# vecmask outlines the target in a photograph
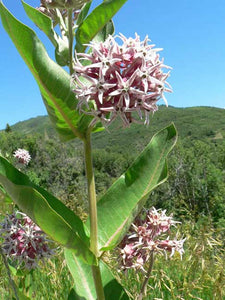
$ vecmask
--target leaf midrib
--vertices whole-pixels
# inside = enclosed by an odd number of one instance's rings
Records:
[[[40,83],[46,92],[48,96],[57,108],[59,112],[74,134],[76,136],[80,138],[81,139],[83,139],[83,137],[76,129],[64,113],[60,107],[51,95],[51,94],[45,84],[38,75],[37,76],[32,66],[26,58],[26,57],[23,53],[23,52],[17,42],[15,43],[14,41],[17,40],[17,39],[11,29],[11,27],[8,22],[7,18],[5,18],[5,21],[7,24],[8,29],[10,37],[11,36],[13,36],[13,43],[14,43],[20,54],[23,58],[23,59],[26,63],[28,67],[31,71],[37,82],[40,89],[41,91]],[[32,36],[32,40],[35,39],[36,39],[41,43],[39,39],[35,36]],[[30,33],[27,31],[28,33],[33,35],[32,29]],[[50,59],[48,56],[47,58],[50,60]],[[4,5],[1,3],[0,3],[0,4]]]

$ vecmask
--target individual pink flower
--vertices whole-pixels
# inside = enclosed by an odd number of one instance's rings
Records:
[[[161,209],[157,210],[154,207],[146,212],[145,218],[137,218],[131,227],[128,234],[124,238],[120,244],[119,248],[121,259],[121,268],[124,269],[140,269],[145,271],[144,266],[150,258],[152,252],[162,252],[166,253],[169,252],[171,257],[174,255],[175,251],[179,253],[182,259],[184,251],[183,246],[185,239],[180,240],[167,238],[160,240],[158,236],[162,236],[167,232],[169,232],[171,226],[175,226],[178,222],[173,220],[172,215],[166,217],[166,211]]]
[[[18,163],[25,165],[28,165],[29,161],[30,163],[31,157],[28,151],[24,149],[19,149],[21,148],[17,149],[14,153],[13,156],[17,159]]]
[[[1,247],[4,254],[23,267],[29,269],[34,269],[37,265],[39,261],[44,259],[49,258],[54,254],[54,250],[49,247],[49,243],[51,242],[44,233],[29,217],[24,214],[20,212],[15,212],[12,214],[6,216],[2,223],[0,223],[0,238],[4,241],[1,243]]]
[[[175,251],[179,253],[181,258],[184,252],[183,245],[186,238],[179,240],[173,239],[175,240],[169,240],[169,239],[161,241],[158,242],[158,248],[166,251],[171,253],[170,256],[171,258],[174,255]]]
[[[149,40],[147,36],[144,41],[140,41],[140,37],[136,34],[135,38],[126,38],[121,34],[115,37],[109,36],[107,40],[101,43],[93,42],[87,45],[92,50],[90,54],[84,53],[76,53],[74,65],[74,73],[73,77],[75,85],[74,91],[79,101],[78,108],[83,112],[95,116],[94,122],[100,119],[104,125],[108,125],[119,115],[123,122],[124,126],[128,126],[132,122],[137,122],[133,116],[135,112],[145,124],[149,124],[149,114],[157,110],[157,102],[161,97],[167,103],[164,93],[172,91],[166,80],[170,73],[163,73],[164,68],[168,68],[160,58],[158,53],[159,49],[154,48],[154,45],[148,45]],[[122,46],[116,42],[116,37],[122,41]],[[87,61],[85,65],[81,64],[83,60]]]

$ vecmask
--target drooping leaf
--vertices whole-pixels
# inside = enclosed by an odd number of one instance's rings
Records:
[[[84,231],[84,227],[82,221],[68,208],[60,201],[52,195],[43,189],[32,183],[27,176],[22,173],[10,164],[7,160],[0,156],[0,185],[2,185],[8,194],[24,213],[31,217],[32,220],[41,227],[44,232],[50,236],[53,240],[70,249],[78,256],[86,262],[90,264],[95,263],[95,257],[89,249],[89,240]]]
[[[74,286],[73,290],[71,290],[69,299],[78,300],[96,300],[96,295],[91,266],[85,264],[69,250],[65,248],[65,256],[68,267],[74,279]],[[104,288],[105,300],[110,300],[114,299],[119,300],[127,300],[129,299],[124,289],[121,285],[115,278],[106,264],[100,261],[100,267],[103,286]]]
[[[96,35],[112,18],[123,5],[124,5],[127,0],[106,0],[94,9],[83,21],[78,28],[76,32],[76,48],[77,52],[84,52],[85,48],[87,47],[83,44],[85,44],[89,43]]]
[[[76,109],[77,105],[77,101],[74,95],[69,74],[62,68],[52,60],[49,57],[43,45],[36,35],[35,32],[28,27],[17,20],[5,7],[1,2],[0,5],[0,13],[3,25],[5,29],[11,38],[17,49],[29,68],[37,82],[50,118],[62,140],[69,140],[78,137],[82,139],[87,129],[87,128],[93,117],[86,115],[80,115]],[[98,126],[92,131],[98,131],[103,129]]]
[[[119,242],[129,228],[134,219],[140,211],[144,204],[150,192],[156,187],[167,179],[167,169],[166,158],[168,154],[175,145],[177,137],[176,130],[173,124],[158,132],[131,166],[108,190],[98,202],[98,222],[99,248],[103,247],[102,250],[111,249]]]

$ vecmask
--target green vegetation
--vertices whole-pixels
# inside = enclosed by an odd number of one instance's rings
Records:
[[[225,110],[207,107],[179,108],[159,106],[159,111],[153,116],[149,127],[136,124],[123,131],[119,122],[112,124],[108,131],[93,134],[94,164],[98,196],[102,195],[105,191],[127,168],[156,132],[173,121],[178,129],[179,141],[175,149],[170,155],[168,163],[169,173],[168,181],[156,189],[150,196],[148,200],[148,207],[153,205],[157,208],[167,209],[168,213],[173,213],[182,224],[178,226],[179,230],[179,235],[187,237],[185,244],[185,252],[182,262],[178,256],[167,260],[162,256],[157,257],[149,283],[147,299],[216,299],[225,299],[225,254],[224,250],[225,222]],[[82,145],[79,140],[61,144],[50,123],[48,117],[38,117],[10,126],[10,131],[3,130],[0,134],[0,153],[15,164],[12,153],[18,148],[25,148],[30,152],[32,159],[28,167],[23,170],[34,182],[47,189],[58,197],[68,206],[76,211],[82,218],[86,218],[87,206],[85,172],[83,158]],[[64,264],[60,267],[64,256],[60,254],[42,269],[34,271],[32,275],[35,283],[32,299],[64,299],[71,287],[72,280]],[[118,274],[123,285],[131,290],[133,296],[137,295],[144,274],[135,274],[131,271],[126,274]],[[10,292],[6,272],[0,259],[0,298],[9,299]],[[0,208],[2,215],[11,210],[11,204],[1,201]],[[115,264],[114,254],[107,257],[111,264]]]

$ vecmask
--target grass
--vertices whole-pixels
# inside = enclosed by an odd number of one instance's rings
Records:
[[[162,255],[156,255],[153,270],[147,288],[147,294],[144,300],[169,300],[174,299],[187,300],[191,299],[202,300],[221,300],[225,299],[225,255],[224,228],[218,228],[214,227],[210,219],[203,216],[197,223],[189,221],[179,226],[179,236],[187,238],[184,245],[185,252],[181,261],[179,254],[167,259]],[[73,285],[73,280],[65,263],[62,249],[58,249],[57,255],[34,271],[31,276],[27,276],[25,284],[22,277],[12,276],[18,287],[31,284],[31,287],[27,293],[30,299],[41,300],[67,300],[68,295]],[[114,268],[114,272],[124,287],[129,291],[130,299],[134,299],[138,296],[144,277],[143,273],[140,272],[128,271],[127,275],[122,272],[118,275],[116,263],[117,259],[111,259],[108,260]],[[8,279],[6,270],[0,255],[0,299],[9,300],[13,299],[13,294]],[[10,204],[6,204],[4,210],[10,210]],[[111,257],[116,254],[111,253]]]
[[[13,276],[15,282],[17,287],[21,287],[22,292],[31,299],[40,300],[51,300],[55,299],[66,300],[71,289],[73,284],[72,278],[65,263],[63,255],[62,249],[59,254],[44,264],[40,265],[38,269],[34,270],[31,275],[26,276],[25,283],[23,277]],[[5,300],[12,299],[14,295],[8,280],[7,274],[1,258],[0,261],[0,298]]]

